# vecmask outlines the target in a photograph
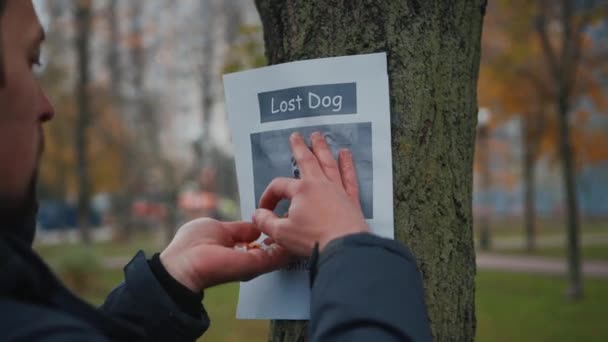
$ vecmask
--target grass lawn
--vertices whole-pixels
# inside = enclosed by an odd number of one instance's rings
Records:
[[[211,319],[211,327],[200,340],[205,341],[231,341],[235,342],[246,341],[250,342],[263,341],[267,341],[269,326],[269,321],[239,320],[235,319],[238,294],[238,284],[234,283],[215,287],[207,290],[205,293],[204,305]],[[106,270],[99,275],[98,280],[98,285],[95,289],[91,289],[80,293],[88,302],[96,306],[101,305],[111,289],[123,280],[123,275],[122,270]]]
[[[477,279],[477,341],[608,341],[608,326],[605,322],[606,307],[608,306],[608,280],[585,280],[585,299],[580,302],[571,302],[564,297],[565,283],[564,278],[496,272],[479,272]],[[230,284],[213,288],[206,291],[204,302],[212,321],[211,327],[202,340],[207,341],[267,341],[268,321],[244,321],[234,319],[238,292],[238,284]],[[99,274],[99,288],[84,292],[84,298],[97,305],[102,302],[105,294],[116,284],[122,280],[122,270],[111,270]]]
[[[491,238],[512,237],[520,237],[525,238],[524,231],[524,225],[523,218],[512,219],[496,219],[490,223]],[[564,236],[566,233],[566,226],[565,219],[561,220],[555,219],[548,219],[538,219],[536,227],[537,235],[539,238],[552,236]],[[585,234],[608,233],[608,219],[601,220],[581,220],[581,234]],[[477,229],[479,227],[475,227],[475,241],[479,240]]]
[[[586,280],[584,284],[585,288],[585,299],[580,302],[570,302],[564,297],[565,287],[565,278],[492,272],[479,272],[477,279],[476,313],[478,321],[477,340],[482,341],[608,341],[608,326],[605,322],[608,303],[608,280]]]
[[[528,253],[525,247],[526,241],[521,220],[513,219],[493,222],[491,226],[491,240],[497,244],[495,248],[490,249],[490,253],[539,256],[561,258],[565,258],[567,253],[565,244],[566,238],[564,223],[560,221],[543,219],[538,221],[537,241],[538,245],[537,250],[532,253]],[[595,220],[591,221],[581,221],[581,240],[595,239],[595,235],[604,237],[608,236],[608,220]],[[608,261],[608,243],[590,245],[583,242],[581,248],[582,256],[584,260],[595,260]],[[549,238],[553,242],[563,240],[558,246],[553,244],[549,246],[548,244],[542,245],[543,239],[546,243]],[[499,242],[515,242],[514,246],[502,247],[498,246]],[[475,241],[477,245],[479,240],[476,235]]]
[[[558,277],[482,271],[477,275],[477,341],[608,341],[608,326],[605,321],[608,304],[608,281],[587,279],[585,283],[585,300],[574,303],[564,298],[565,287],[565,279]],[[238,284],[231,284],[213,288],[206,291],[204,302],[213,324],[204,337],[204,341],[267,341],[268,321],[241,321],[235,319],[235,309],[238,295]],[[79,293],[93,304],[99,305],[112,288],[123,279],[121,269],[99,269],[89,275],[92,279],[93,287]],[[139,249],[144,249],[149,253],[160,249],[156,240],[150,237],[140,237],[129,243],[103,243],[93,245],[92,249],[95,255],[116,256],[131,256]],[[77,250],[80,246],[63,244],[56,246],[40,246],[36,247],[53,268],[59,265],[54,261],[65,259],[73,251]],[[608,246],[585,246],[582,254],[589,259],[607,259]],[[559,256],[563,249],[541,249],[538,253],[544,255]],[[606,228],[596,227],[591,230],[595,231]]]
[[[235,318],[238,295],[238,284],[228,284],[209,289],[205,294],[204,304],[211,319],[211,327],[201,340],[204,341],[222,341],[239,342],[237,341],[260,342],[267,341],[269,329],[269,322],[257,320],[238,320]]]
[[[99,256],[111,256],[130,257],[134,256],[137,251],[142,250],[149,256],[162,250],[163,246],[158,234],[146,233],[137,233],[128,241],[112,241],[96,242],[92,244],[90,248],[93,253]],[[77,251],[83,248],[83,243],[63,243],[52,245],[41,245],[34,242],[34,249],[44,257],[48,261],[52,264],[56,260],[64,255]]]
[[[480,272],[477,278],[477,341],[608,341],[608,327],[605,323],[605,314],[608,303],[608,281],[587,280],[585,284],[586,296],[582,302],[576,303],[571,302],[564,298],[565,281],[561,278],[494,272]],[[203,340],[210,341],[267,341],[268,323],[264,321],[238,321],[234,319],[238,287],[234,284],[215,288],[207,292],[205,302],[207,308],[212,319],[212,326]]]
[[[538,248],[535,252],[529,253],[523,249],[502,249],[495,252],[501,254],[522,255],[539,256],[557,258],[564,258],[568,255],[565,247],[547,247],[543,248]],[[581,249],[582,258],[586,261],[608,261],[608,245],[593,245],[591,246],[582,246]]]

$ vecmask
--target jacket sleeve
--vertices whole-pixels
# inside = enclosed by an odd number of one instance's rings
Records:
[[[310,336],[312,341],[431,341],[432,337],[425,303],[421,277],[414,258],[408,250],[396,241],[385,239],[369,234],[355,234],[330,242],[326,247],[317,262],[312,262],[311,278],[312,286]]]
[[[149,339],[161,341],[194,341],[206,331],[210,322],[207,314],[202,306],[200,314],[196,317],[182,311],[165,291],[152,272],[143,252],[140,251],[127,265],[124,270],[125,276],[125,281],[112,291],[100,309],[109,314],[128,321],[144,330]]]
[[[70,315],[32,304],[13,300],[0,298],[0,329],[2,341],[35,341],[52,342],[75,341],[109,342],[109,340],[92,327]]]

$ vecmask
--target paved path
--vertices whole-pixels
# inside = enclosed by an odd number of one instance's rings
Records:
[[[541,274],[562,275],[566,275],[567,265],[565,259],[527,256],[517,256],[498,254],[478,253],[476,258],[477,262],[477,268],[480,270],[492,270]],[[604,261],[583,261],[583,276],[599,278],[608,278],[608,262]],[[106,268],[122,268],[130,261],[130,257],[122,257],[107,257],[102,260]]]
[[[479,270],[495,270],[527,273],[559,275],[566,274],[567,268],[567,263],[565,259],[527,256],[517,256],[498,254],[478,253],[476,258],[477,262],[477,266]],[[604,261],[583,261],[582,271],[584,276],[599,278],[608,278],[608,262]]]

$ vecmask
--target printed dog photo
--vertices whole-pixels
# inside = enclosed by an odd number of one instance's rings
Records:
[[[360,200],[365,218],[373,218],[373,167],[371,122],[360,123],[310,126],[254,133],[250,135],[252,151],[255,204],[257,204],[263,192],[272,179],[280,177],[300,178],[300,171],[291,153],[289,145],[289,137],[295,130],[302,134],[310,145],[309,137],[312,132],[317,131],[321,132],[325,138],[335,158],[337,158],[340,149],[347,148],[352,152],[359,182]],[[289,205],[288,201],[282,201],[274,211],[281,216],[286,213]]]

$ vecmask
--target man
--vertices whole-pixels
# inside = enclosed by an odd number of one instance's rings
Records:
[[[312,134],[312,152],[301,135],[295,134],[289,139],[302,179],[275,179],[263,194],[252,222],[236,222],[226,223],[208,219],[195,220],[181,227],[165,251],[148,259],[140,251],[124,269],[125,279],[108,297],[100,309],[96,309],[77,298],[64,287],[30,247],[34,236],[36,207],[35,186],[39,161],[44,145],[42,125],[53,118],[53,108],[33,75],[32,68],[38,61],[44,35],[30,0],[0,0],[0,335],[1,340],[18,341],[92,341],[125,340],[192,341],[202,335],[210,323],[201,302],[203,289],[225,282],[248,279],[276,269],[287,262],[290,255],[312,256],[311,282],[312,292],[310,337],[312,341],[430,340],[430,331],[426,314],[420,277],[412,256],[396,242],[379,238],[370,234],[360,209],[357,183],[352,158],[347,150],[340,152],[339,162],[335,161],[320,133]],[[258,249],[244,251],[234,250],[235,244],[255,241],[263,231],[279,245],[271,253]],[[291,199],[288,218],[279,218],[271,211],[281,198]]]

